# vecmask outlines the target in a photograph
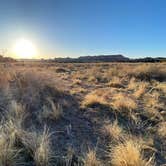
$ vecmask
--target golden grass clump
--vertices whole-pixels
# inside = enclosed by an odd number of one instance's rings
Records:
[[[0,165],[3,166],[14,166],[18,165],[22,163],[20,156],[19,158],[21,150],[17,149],[13,146],[13,144],[8,136],[7,134],[6,136],[6,133],[1,132],[0,137]]]
[[[7,114],[6,117],[6,122],[4,122],[3,130],[4,130],[10,139],[10,142],[14,143],[12,144],[16,144],[19,143],[23,138],[23,136],[25,131],[23,129],[24,120],[26,116],[25,112],[25,108],[20,104],[15,102],[16,101],[12,101],[11,103],[9,112],[5,113]]]
[[[106,77],[111,78],[117,76],[115,77],[120,77],[118,76],[122,75],[122,69],[121,71],[119,67],[121,66],[115,65],[117,66],[113,66],[110,68],[109,69],[105,74]]]
[[[156,87],[156,89],[160,90],[166,94],[166,82],[161,82],[163,83],[158,83]]]
[[[159,125],[157,131],[158,135],[163,138],[166,138],[166,122],[163,122],[159,123]]]
[[[50,143],[50,134],[48,130],[48,129],[45,128],[42,134],[38,136],[40,137],[37,138],[37,144],[36,148],[34,152],[34,158],[36,166],[49,166],[51,163],[51,159],[52,161],[53,156]]]
[[[107,87],[108,88],[100,88],[93,91],[89,93],[85,96],[83,101],[82,102],[82,106],[88,106],[86,107],[90,106],[88,107],[92,106],[99,105],[111,106],[112,96],[112,95],[116,93],[117,91],[116,89]]]
[[[98,158],[97,160],[96,153],[94,150],[89,150],[89,152],[87,152],[87,153],[84,160],[84,165],[87,166],[102,166],[102,164],[100,160]]]
[[[89,83],[90,82],[92,82],[96,83],[97,81],[96,77],[92,75],[91,74],[88,78]]]
[[[70,94],[74,95],[77,94],[88,92],[86,91],[88,90],[81,87],[76,87],[78,88],[75,88],[71,90],[70,89]]]
[[[23,119],[26,115],[25,105],[24,107],[23,105],[19,103],[14,100],[12,100],[10,105],[10,109],[7,115],[10,120],[10,117],[12,117],[16,119]]]
[[[163,120],[163,118],[160,112],[159,111],[159,110],[164,108],[164,103],[161,102],[159,98],[160,98],[160,97],[159,93],[155,91],[154,93],[150,94],[149,93],[144,96],[144,101],[143,99],[144,105],[144,114],[148,116],[148,117],[152,119],[159,118],[161,120]]]
[[[108,103],[100,96],[94,92],[95,93],[90,93],[87,95],[85,97],[82,103],[83,106],[92,106],[98,104],[104,105]]]
[[[29,154],[33,159],[36,166],[51,166],[51,163],[54,155],[51,147],[51,141],[50,139],[51,135],[46,127],[44,127],[44,129],[43,133],[39,133],[32,131],[34,132],[25,132],[25,133],[22,138],[22,140],[21,140],[24,147]]]
[[[144,95],[148,87],[148,83],[144,82],[138,82],[138,86],[136,90],[133,95],[138,99]]]
[[[122,80],[118,77],[113,77],[112,79],[108,84],[108,86],[115,88],[125,88],[125,87],[122,82]]]
[[[22,139],[23,137],[24,131],[22,127],[22,126],[24,119],[24,109],[22,105],[17,103],[14,101],[12,101],[10,106],[10,110],[7,112],[6,113],[6,121],[2,121],[0,133],[0,165],[9,166],[7,165],[13,166],[18,165],[23,162],[22,160],[21,153],[22,149],[21,147],[17,147]]]
[[[136,78],[132,77],[129,81],[128,86],[128,90],[135,90],[136,89],[138,84]]]
[[[140,144],[139,141],[134,140],[130,139],[129,140],[125,140],[125,142],[121,143],[120,143],[112,148],[111,149],[111,153],[109,155],[111,159],[111,164],[114,166],[153,166],[151,159],[148,161],[144,158],[142,149]]]
[[[74,79],[73,82],[74,85],[81,85],[82,81],[79,79]]]
[[[110,138],[111,138],[115,140],[120,140],[121,137],[122,139],[123,133],[123,129],[119,126],[117,121],[112,122],[114,123],[105,124],[103,127],[103,130],[104,134]]]
[[[60,104],[55,105],[55,104],[50,98],[46,99],[48,100],[49,106],[45,105],[44,104],[43,109],[41,113],[41,116],[38,116],[42,118],[41,119],[45,118],[48,119],[56,120],[62,116],[63,112],[62,106],[58,105]]]
[[[117,111],[122,112],[126,112],[130,111],[130,112],[136,109],[137,109],[137,104],[135,100],[130,97],[127,96],[127,95],[120,93],[121,94],[116,94],[118,95],[114,96],[114,101],[112,103],[113,106]]]
[[[17,121],[13,119],[11,119],[7,121],[4,125],[5,128],[4,129],[9,138],[11,143],[13,144],[17,144],[23,139],[24,131],[22,128],[22,124],[21,126],[22,121],[21,120],[17,120]]]

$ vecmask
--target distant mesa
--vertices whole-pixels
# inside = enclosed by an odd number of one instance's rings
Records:
[[[103,55],[87,56],[83,56],[76,58],[68,58],[70,57],[64,58],[55,58],[54,61],[59,62],[73,62],[84,63],[88,63],[93,62],[91,63],[102,62],[125,62],[129,61],[129,58],[126,57],[120,54],[116,54],[118,55]]]
[[[69,58],[71,57],[63,58],[56,58],[50,61],[53,61],[61,63],[89,63],[106,62],[134,62],[132,63],[137,62],[161,62],[166,61],[166,58],[162,57],[153,58],[151,57],[142,58],[132,59],[124,56],[120,54],[115,54],[117,55],[102,55],[88,56],[84,56],[76,58]]]
[[[118,54],[119,55],[105,55],[91,56],[87,56],[79,57],[78,60],[85,62],[83,61],[87,62],[85,61],[89,61],[92,62],[90,61],[94,62],[92,61],[97,62],[101,62],[99,61],[106,62],[120,62],[129,61],[129,58],[126,57],[122,55]]]

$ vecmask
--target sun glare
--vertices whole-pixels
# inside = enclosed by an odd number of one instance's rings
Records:
[[[28,59],[35,58],[37,55],[37,50],[35,46],[31,41],[25,39],[21,39],[19,40],[15,43],[15,44],[13,48],[13,52],[14,52],[16,58],[23,58]]]

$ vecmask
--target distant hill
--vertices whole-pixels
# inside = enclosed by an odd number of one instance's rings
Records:
[[[149,62],[153,62],[151,63],[156,62],[166,62],[166,58],[162,57],[158,57],[154,58],[150,57],[146,57],[144,58],[130,59],[130,62],[146,62],[144,63]]]
[[[106,62],[122,62],[127,61],[130,59],[122,55],[99,55],[97,56],[87,56],[79,57],[78,60],[84,62],[88,61],[92,62],[90,61],[95,62],[101,62],[99,61]]]
[[[5,56],[0,55],[0,62],[15,62],[16,60],[12,58],[8,57],[3,57]]]
[[[84,56],[76,58],[69,58],[71,57],[63,58],[56,58],[50,61],[52,61],[62,63],[88,63],[105,62],[134,62],[132,63],[137,62],[166,62],[166,58],[162,57],[152,58],[153,57],[139,58],[135,59],[131,59],[120,54],[116,54],[118,55],[105,55],[89,56]]]
[[[118,54],[119,55],[106,55],[90,56],[84,56],[76,58],[68,58],[70,57],[64,58],[55,58],[54,61],[59,62],[73,62],[86,63],[95,62],[93,63],[98,62],[126,62],[130,60],[130,59],[122,55]]]

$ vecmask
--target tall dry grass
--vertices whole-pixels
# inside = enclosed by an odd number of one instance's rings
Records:
[[[0,66],[0,118],[1,122],[0,127],[0,165],[5,166],[31,165],[44,166],[51,166],[65,163],[78,165],[97,166],[104,165],[127,166],[148,166],[165,164],[166,144],[165,139],[166,135],[165,130],[166,111],[165,108],[166,90],[165,85],[166,75],[165,64],[96,64],[58,64],[57,63],[19,63],[11,65]],[[98,152],[92,149],[88,151],[85,156],[81,151],[83,137],[86,145],[97,143],[100,148]],[[67,156],[69,147],[74,149],[69,157]],[[133,139],[136,137],[145,140],[145,146],[139,139]],[[152,140],[153,143],[150,148],[147,140]],[[70,134],[67,127],[65,126],[70,126]],[[51,131],[58,132],[52,135]],[[72,100],[68,99],[72,94]],[[93,110],[101,111],[101,114]],[[70,160],[66,163],[66,158]],[[83,111],[79,111],[83,107]]]
[[[84,161],[84,165],[87,166],[102,166],[102,164],[100,160],[96,157],[96,152],[93,150],[89,150],[86,155]]]
[[[113,149],[111,146],[111,153],[109,155],[111,159],[111,164],[114,166],[154,166],[153,159],[154,158],[151,158],[148,160],[144,157],[143,152],[141,145],[141,143],[139,141],[131,139],[128,139],[121,143],[118,143],[120,144],[114,146]]]

